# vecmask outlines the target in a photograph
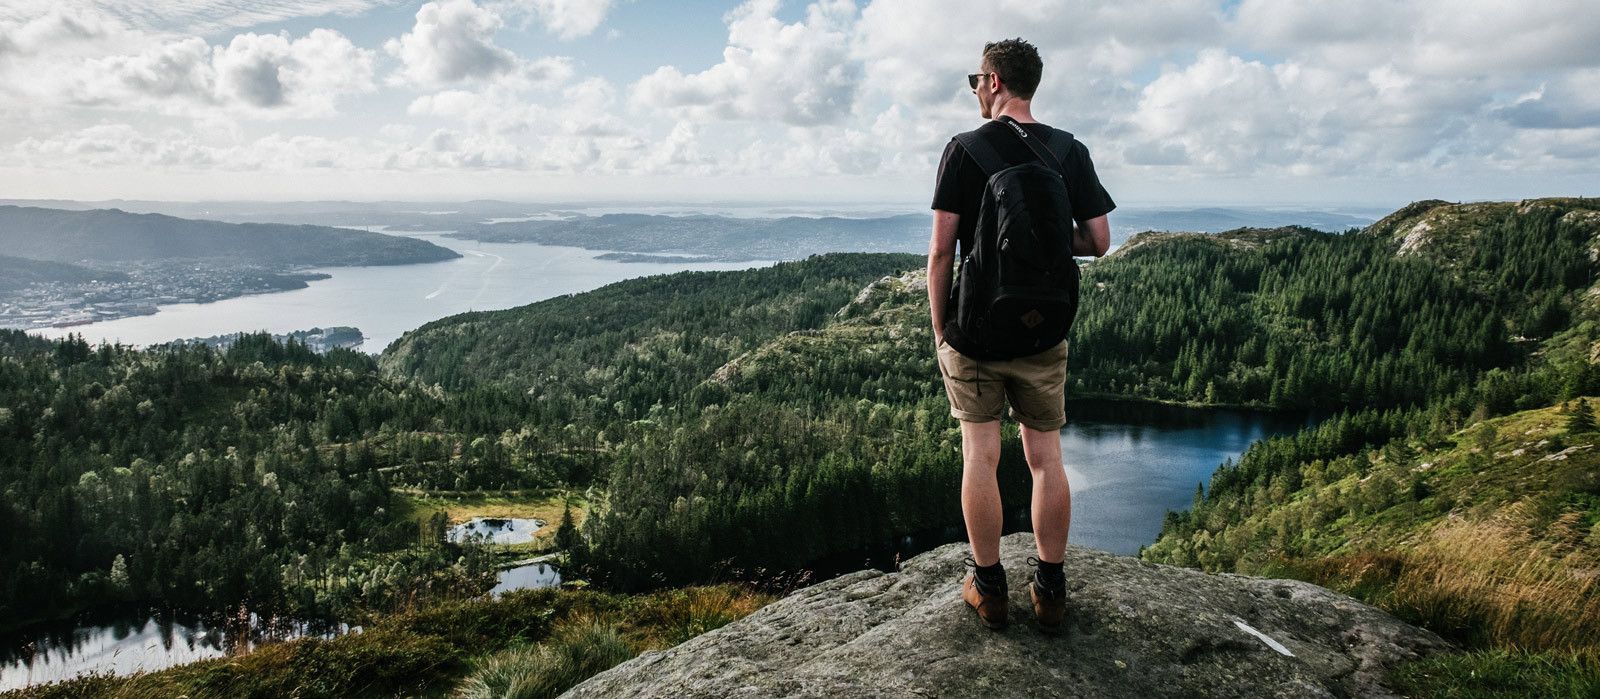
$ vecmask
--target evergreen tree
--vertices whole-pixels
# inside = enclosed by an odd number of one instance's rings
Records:
[[[580,536],[574,521],[570,504],[569,502],[564,508],[562,517],[554,538],[557,547],[564,551],[572,551],[581,544]]]
[[[1591,407],[1585,398],[1580,398],[1567,420],[1566,428],[1569,433],[1593,432],[1596,428],[1595,416]]]

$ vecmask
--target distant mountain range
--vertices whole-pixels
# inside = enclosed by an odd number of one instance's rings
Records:
[[[1130,208],[1116,210],[1110,215],[1115,228],[1132,232],[1150,230],[1200,232],[1212,233],[1242,228],[1271,228],[1295,225],[1330,232],[1341,232],[1350,228],[1360,228],[1369,225],[1388,210],[1357,210],[1353,212],[1335,212],[1306,209],[1272,208],[1233,208],[1217,207],[1195,208]]]
[[[449,237],[492,242],[528,242],[634,253],[666,253],[724,260],[766,260],[799,259],[815,253],[840,251],[861,252],[907,252],[926,249],[930,217],[918,213],[878,218],[800,217],[766,218],[739,218],[711,215],[606,214],[598,216],[579,216],[558,220],[533,220],[483,224],[466,227]],[[622,261],[633,261],[640,258],[630,256]]]
[[[822,226],[837,225],[839,221],[901,218],[921,221],[894,250],[919,253],[926,250],[929,210],[921,203],[884,203],[875,205],[799,204],[794,202],[738,203],[543,202],[535,203],[480,200],[461,202],[354,202],[332,201],[292,202],[186,202],[116,201],[94,202],[0,200],[0,204],[43,206],[62,209],[109,208],[233,222],[284,223],[361,227],[374,226],[413,231],[475,231],[486,225],[513,224],[534,219],[552,220],[590,218],[619,213],[677,218],[709,217],[742,220],[810,219]],[[1124,205],[1112,213],[1113,245],[1130,234],[1146,230],[1216,232],[1243,227],[1267,228],[1296,224],[1328,232],[1369,225],[1394,207],[1230,206],[1198,207]],[[499,230],[484,235],[497,237],[511,235]]]
[[[595,216],[571,215],[564,218],[509,221],[464,225],[449,237],[491,242],[533,242],[622,252],[606,257],[622,261],[666,261],[686,255],[719,260],[764,260],[795,259],[820,252],[926,252],[930,234],[931,214],[920,213],[868,218],[786,216],[781,218],[740,218],[706,214],[682,215],[618,213]],[[1207,208],[1203,209],[1136,209],[1113,212],[1112,246],[1117,246],[1137,232],[1155,230],[1211,233],[1248,227],[1270,228],[1292,225],[1329,232],[1365,226],[1375,219],[1349,214],[1284,210]]]
[[[125,262],[144,260],[204,259],[217,263],[247,264],[271,266],[307,265],[314,266],[407,264],[457,258],[461,254],[423,240],[324,226],[245,223],[239,224],[177,218],[160,214],[136,214],[116,209],[77,211],[0,205],[0,248],[12,256],[68,263]]]

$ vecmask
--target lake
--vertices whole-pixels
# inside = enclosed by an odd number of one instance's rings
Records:
[[[1060,432],[1063,460],[1071,491],[1072,509],[1068,543],[1130,556],[1158,537],[1167,510],[1188,510],[1198,483],[1209,483],[1210,475],[1227,460],[1237,461],[1251,443],[1264,437],[1292,433],[1329,417],[1326,412],[1270,412],[1222,408],[1192,408],[1151,403],[1068,398],[1067,423]],[[901,561],[944,544],[967,541],[963,522],[957,519],[942,527],[910,533],[872,547],[832,554],[806,566],[813,582],[872,566],[890,572]],[[1006,512],[1002,533],[1032,531],[1028,500],[1014,497],[1003,502]],[[948,485],[958,491],[959,481]]]
[[[305,289],[237,297],[213,302],[159,305],[157,314],[116,319],[70,327],[33,329],[27,332],[55,339],[79,333],[92,345],[104,340],[142,346],[176,339],[263,330],[276,333],[340,325],[359,327],[366,339],[358,349],[375,355],[404,333],[430,321],[464,312],[510,308],[558,296],[591,290],[629,278],[689,270],[729,270],[768,266],[775,261],[733,262],[621,262],[596,258],[608,251],[525,243],[482,243],[445,237],[448,231],[387,233],[419,238],[462,253],[462,258],[430,263],[389,266],[309,268],[332,275],[330,279],[311,281]]]
[[[244,623],[219,615],[206,617],[168,611],[151,614],[132,612],[121,618],[98,612],[87,615],[101,620],[83,623],[69,621],[43,625],[28,634],[10,638],[0,646],[0,692],[69,678],[91,671],[124,675],[248,651],[264,643],[310,635],[327,637],[357,629],[341,624],[315,624],[277,619],[268,621],[250,612]]]
[[[1062,452],[1071,491],[1072,507],[1069,543],[1130,555],[1158,537],[1166,511],[1189,508],[1198,482],[1209,484],[1210,475],[1227,459],[1236,460],[1251,443],[1266,436],[1293,432],[1327,418],[1326,414],[1294,413],[1269,413],[1228,409],[1204,409],[1104,400],[1068,400],[1068,422],[1061,431]]]

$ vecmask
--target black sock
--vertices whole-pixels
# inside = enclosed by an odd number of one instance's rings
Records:
[[[1040,560],[1035,575],[1036,580],[1041,588],[1052,591],[1062,589],[1064,585],[1063,561],[1053,563]]]
[[[991,595],[1006,590],[1007,583],[1002,563],[998,562],[990,566],[975,566],[977,586],[982,594]]]

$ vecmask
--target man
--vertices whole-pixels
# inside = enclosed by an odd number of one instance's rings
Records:
[[[955,302],[950,295],[957,242],[964,256],[972,250],[978,209],[988,176],[954,138],[942,155],[933,201],[934,223],[928,258],[928,287],[937,357],[953,416],[961,421],[964,468],[961,501],[972,554],[967,563],[976,569],[963,583],[963,597],[987,627],[1000,629],[1007,623],[1007,581],[998,555],[1003,516],[996,473],[1001,449],[1000,419],[1007,402],[1021,427],[1021,437],[1033,480],[1032,515],[1038,555],[1027,562],[1038,567],[1029,586],[1040,627],[1059,627],[1066,606],[1062,566],[1070,521],[1070,492],[1061,458],[1059,429],[1065,423],[1064,404],[1067,340],[1039,354],[1011,359],[989,359],[972,338],[963,337],[953,322]],[[1032,119],[1031,100],[1040,80],[1043,64],[1034,46],[1018,38],[985,44],[978,74],[968,77],[984,118],[991,119],[977,130],[1010,166],[1040,158],[1001,118],[1008,117],[1042,142],[1052,128]],[[1106,214],[1116,206],[1097,179],[1087,148],[1074,140],[1064,159],[1047,165],[1063,172],[1075,222],[1072,255],[1101,257],[1111,245]]]

